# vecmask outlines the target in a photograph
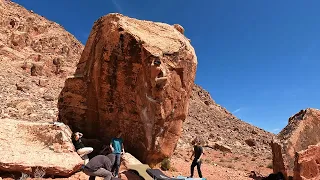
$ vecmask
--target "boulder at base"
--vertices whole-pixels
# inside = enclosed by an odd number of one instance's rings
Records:
[[[99,139],[103,142],[109,143],[112,137],[115,137],[119,130],[123,131],[124,144],[127,151],[145,163],[156,163],[171,155],[181,134],[183,123],[188,113],[189,100],[194,82],[197,63],[197,58],[194,50],[187,38],[173,26],[166,24],[134,19],[118,14],[109,14],[97,20],[94,25],[76,70],[74,76],[67,79],[59,98],[59,120],[70,126],[72,130],[83,132],[86,137]]]
[[[79,156],[74,150],[74,147],[71,141],[71,131],[67,126],[62,123],[58,124],[41,123],[37,123],[7,119],[0,119],[0,171],[21,172],[33,175],[40,171],[44,172],[47,175],[68,176],[79,170],[84,161]]]
[[[273,156],[274,167],[278,167],[273,169],[279,171],[287,170],[289,173],[283,172],[284,174],[293,175],[293,171],[295,159],[295,153],[307,149],[309,145],[317,145],[320,141],[320,110],[316,109],[308,108],[301,111],[289,118],[288,124],[279,134],[276,139],[272,144]],[[279,154],[279,151],[282,155],[282,158]],[[279,146],[278,149],[274,147]],[[281,167],[278,165],[285,166]]]
[[[141,162],[129,153],[126,153],[122,155],[121,158],[124,165],[124,166],[128,168],[130,165],[142,164]]]
[[[320,172],[319,168],[320,164],[320,144],[316,144],[318,145],[312,145],[307,149],[296,153],[295,165],[294,170],[294,179],[297,180],[313,180],[320,179]]]

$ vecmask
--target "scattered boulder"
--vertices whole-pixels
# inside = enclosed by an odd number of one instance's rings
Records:
[[[251,147],[256,146],[256,141],[253,139],[246,139],[245,142],[247,145]]]
[[[14,84],[16,85],[16,89],[20,91],[25,92],[30,89],[28,86],[25,86],[19,83]]]
[[[60,95],[58,105],[60,110],[59,121],[66,123],[74,130],[83,132],[87,137],[99,139],[103,142],[109,142],[111,138],[116,136],[119,130],[123,130],[123,139],[127,150],[144,163],[158,163],[166,157],[171,156],[181,134],[182,125],[188,113],[189,99],[194,84],[197,62],[195,51],[185,36],[175,30],[173,26],[166,24],[134,19],[118,14],[109,14],[96,21],[79,62],[74,76],[66,80],[65,86]]]
[[[31,76],[41,76],[42,75],[43,65],[39,63],[33,63],[31,69]]]
[[[272,149],[272,151],[273,159],[272,157],[273,171],[274,173],[278,173],[281,172],[286,178],[287,176],[287,166],[286,162],[283,158],[282,153],[282,147],[280,143],[275,140],[271,142],[270,145]]]
[[[305,150],[297,152],[295,156],[294,175],[294,179],[297,180],[309,180],[320,179],[320,172],[319,168],[320,164],[320,144],[316,144],[318,145],[311,145]]]
[[[46,87],[49,83],[47,79],[40,79],[35,83],[40,87]]]
[[[54,101],[55,98],[51,95],[43,95],[45,96],[41,97],[47,101]]]
[[[7,104],[8,107],[13,109],[17,114],[24,115],[30,115],[33,111],[35,105],[33,104],[35,103],[33,103],[27,99],[15,99],[17,100],[12,100],[11,102]]]
[[[184,34],[184,30],[185,31],[183,27],[179,24],[175,24],[173,25],[176,30],[177,30],[182,34]]]
[[[29,33],[23,32],[22,32],[16,31],[18,32],[14,32],[11,37],[11,42],[12,46],[11,47],[15,49],[21,49],[25,47],[29,44],[30,44],[30,38],[28,34]],[[13,20],[12,22],[14,22]]]
[[[296,153],[300,151],[305,150],[311,145],[317,145],[320,141],[320,110],[316,109],[308,108],[301,111],[289,118],[289,122],[287,126],[278,134],[277,139],[277,145],[275,143],[271,144],[272,146],[281,146],[281,150],[282,158],[278,152],[280,148],[273,148],[274,159],[273,162],[279,162],[284,161],[284,165],[287,170],[287,174],[290,175],[293,173],[295,159]],[[277,164],[273,164],[274,166]]]
[[[125,167],[128,167],[129,165],[142,164],[141,162],[129,153],[126,153],[121,156],[122,160],[123,163]]]
[[[39,169],[44,170],[45,175],[68,176],[79,170],[83,162],[83,161],[75,151],[70,137],[72,132],[67,126],[62,123],[58,124],[40,123],[36,123],[24,121],[20,121],[11,119],[1,119],[0,124],[0,152],[1,150],[0,167],[0,171],[18,172],[22,172],[33,176]]]
[[[216,142],[214,143],[210,143],[206,146],[212,148],[216,150],[219,150],[223,152],[227,152],[232,153],[232,148],[226,145],[225,145],[221,142]]]

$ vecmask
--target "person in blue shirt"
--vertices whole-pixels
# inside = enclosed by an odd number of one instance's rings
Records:
[[[124,148],[123,141],[121,137],[123,132],[119,131],[117,137],[112,139],[110,143],[110,148],[113,154],[115,154],[115,161],[113,169],[114,169],[114,173],[115,177],[119,177],[118,176],[120,166],[121,154],[123,154],[125,153]]]

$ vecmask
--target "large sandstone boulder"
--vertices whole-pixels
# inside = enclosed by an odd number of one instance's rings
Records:
[[[316,180],[320,179],[320,144],[316,144],[318,145],[312,145],[307,149],[296,153],[295,165],[294,170],[294,180]]]
[[[130,165],[142,164],[141,162],[129,153],[126,153],[121,156],[122,162],[124,165],[124,166],[128,168]]]
[[[171,155],[181,134],[182,125],[188,113],[189,99],[194,82],[197,63],[197,58],[194,50],[187,38],[172,26],[162,23],[157,23],[130,18],[119,14],[110,14],[99,19],[95,22],[74,76],[67,79],[63,90],[60,95],[59,102],[59,120],[69,125],[74,130],[83,132],[87,137],[96,138],[107,143],[115,136],[119,130],[123,130],[125,148],[140,160],[148,163],[157,162],[167,156]]]
[[[83,162],[83,161],[75,151],[70,137],[72,132],[67,126],[63,124],[35,123],[10,119],[0,119],[0,150],[1,154],[0,163],[0,171],[23,172],[32,175],[36,173],[42,172],[46,175],[68,176],[79,170]]]
[[[276,143],[275,141],[272,148],[273,150],[273,157],[274,167],[278,167],[279,163],[281,164],[281,161],[283,161],[284,169],[288,169],[288,175],[292,175],[292,171],[294,167],[295,157],[296,152],[302,151],[307,149],[309,145],[317,145],[320,141],[320,110],[316,109],[309,108],[301,111],[300,112],[289,118],[289,122],[287,126],[281,131],[277,137]],[[281,148],[282,153],[282,157],[278,155]],[[275,145],[282,147],[280,148],[275,148]]]
[[[273,172],[277,173],[280,172],[286,177],[287,177],[287,165],[283,158],[282,151],[282,147],[280,143],[276,140],[273,140],[270,144],[271,146],[273,158],[271,159],[273,159],[272,164],[273,162]]]

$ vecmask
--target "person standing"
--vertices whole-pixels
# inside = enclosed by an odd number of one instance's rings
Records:
[[[200,178],[202,178],[201,165],[202,162],[201,161],[202,155],[204,154],[203,150],[203,146],[202,148],[201,143],[199,139],[196,139],[194,143],[193,152],[190,158],[191,160],[194,155],[194,158],[191,165],[191,176],[189,177],[193,178],[194,172],[194,167],[197,166],[198,174]]]
[[[72,141],[77,153],[78,153],[81,158],[84,159],[84,165],[86,165],[89,161],[89,159],[87,155],[91,153],[93,150],[93,148],[91,147],[85,147],[81,139],[81,138],[83,135],[82,133],[78,132],[74,133],[73,136]]]
[[[104,180],[111,180],[113,176],[111,172],[112,167],[115,162],[115,154],[110,154],[106,156],[104,155],[98,155],[94,157],[84,166],[83,171],[83,172],[89,176],[89,180],[94,180],[96,176],[100,177],[104,177]]]
[[[112,138],[112,139],[110,143],[110,148],[113,154],[115,154],[115,162],[112,170],[114,173],[115,177],[118,177],[119,170],[120,166],[121,154],[123,154],[125,153],[124,148],[123,141],[121,137],[123,132],[119,131],[116,138]]]

